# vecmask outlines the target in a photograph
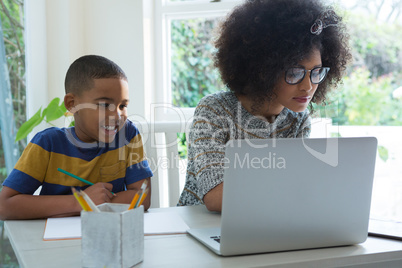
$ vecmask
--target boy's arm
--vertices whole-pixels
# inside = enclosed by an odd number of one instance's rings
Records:
[[[0,194],[0,220],[38,219],[38,218],[61,217],[80,215],[81,207],[73,195],[38,195],[22,194],[14,189],[4,186]],[[112,195],[110,192],[113,186],[108,183],[96,183],[95,185],[88,187],[85,191],[94,202],[97,205],[106,202],[110,202]]]
[[[142,204],[144,207],[145,212],[150,206],[151,187],[150,178],[146,178],[146,179],[141,180],[131,184],[127,185],[127,190],[125,191],[120,192],[116,193],[116,196],[112,198],[112,203],[121,203],[130,204],[134,196],[140,189],[144,180],[147,180],[148,184],[148,186],[147,186],[149,190],[147,195],[143,203]]]
[[[81,210],[79,204],[75,199],[73,195],[45,196],[23,194],[4,185],[0,194],[0,220],[7,220],[32,219],[65,216],[69,216],[78,215]]]

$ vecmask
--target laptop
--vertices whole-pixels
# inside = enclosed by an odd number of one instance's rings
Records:
[[[273,252],[348,245],[362,243],[367,239],[370,208],[377,144],[376,137],[361,137],[360,138],[282,139],[250,140],[232,140],[226,144],[224,172],[223,198],[220,228],[189,229],[187,232],[217,254],[226,256]]]

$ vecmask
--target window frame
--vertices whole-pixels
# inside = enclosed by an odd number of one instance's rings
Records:
[[[181,2],[171,2],[168,0],[155,0],[155,15],[154,19],[155,33],[155,54],[156,62],[160,62],[155,64],[155,91],[154,104],[151,108],[151,118],[155,118],[157,121],[162,120],[183,120],[189,121],[194,113],[195,107],[174,107],[172,103],[171,70],[171,33],[170,29],[172,20],[198,18],[206,18],[223,17],[238,4],[241,3],[241,0],[223,0],[220,2],[212,2],[209,0],[200,0]]]

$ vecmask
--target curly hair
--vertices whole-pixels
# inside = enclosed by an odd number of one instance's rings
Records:
[[[220,25],[215,43],[216,51],[214,55],[214,64],[219,70],[223,81],[227,88],[233,92],[249,96],[253,101],[254,107],[258,107],[266,100],[271,101],[274,95],[274,88],[278,80],[283,78],[285,70],[295,65],[305,58],[309,56],[313,49],[319,49],[321,53],[322,65],[331,68],[326,80],[320,84],[311,102],[320,103],[324,101],[327,92],[341,82],[342,75],[351,56],[348,45],[348,36],[341,18],[338,13],[339,21],[336,27],[327,27],[318,35],[311,34],[310,29],[316,20],[323,12],[334,9],[326,6],[318,0],[248,0],[244,3],[236,7]]]

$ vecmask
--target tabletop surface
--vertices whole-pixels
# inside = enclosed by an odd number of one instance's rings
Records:
[[[387,263],[387,267],[402,267],[402,242],[400,241],[371,237],[361,244],[349,246],[304,250],[273,253],[226,257],[218,256],[187,234],[163,235],[145,236],[144,243],[144,261],[134,267],[290,267],[340,267],[344,266],[367,267],[378,267],[380,262]],[[70,267],[81,267],[81,240],[43,241],[43,234],[46,220],[23,220],[21,221],[5,221],[5,227],[9,238],[21,267]],[[220,214],[207,211],[206,206],[194,206],[190,207],[177,207],[150,209],[148,213],[166,212],[179,214],[190,228],[213,227],[220,227]]]

